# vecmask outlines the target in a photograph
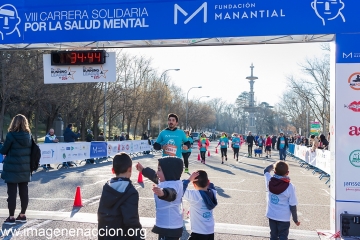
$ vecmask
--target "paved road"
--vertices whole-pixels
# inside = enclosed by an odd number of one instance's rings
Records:
[[[218,193],[218,199],[219,205],[214,209],[214,214],[217,225],[216,232],[216,239],[265,239],[268,234],[268,221],[264,215],[266,210],[265,199],[265,184],[263,174],[263,169],[270,164],[278,160],[278,154],[273,152],[272,159],[243,157],[246,151],[245,146],[241,150],[241,156],[238,163],[231,157],[233,150],[229,149],[228,160],[222,165],[219,154],[215,154],[215,143],[210,143],[211,156],[206,158],[206,165],[200,163],[197,159],[198,150],[194,148],[190,160],[190,171],[201,169],[207,171],[210,179],[215,185]],[[34,228],[38,229],[55,228],[83,228],[96,229],[96,213],[103,184],[111,177],[111,161],[93,165],[86,165],[67,169],[53,170],[49,172],[41,171],[33,175],[33,180],[29,185],[29,190],[30,199],[28,216],[29,220],[25,225],[16,225],[16,228],[25,229]],[[289,159],[291,181],[295,184],[299,202],[298,213],[301,224],[300,228],[291,223],[292,239],[314,239],[316,229],[329,229],[330,202],[329,187],[325,183],[325,179],[321,181],[309,171],[299,167],[298,163]],[[134,168],[132,180],[140,195],[140,216],[147,220],[143,225],[147,230],[147,239],[157,239],[150,231],[155,215],[154,199],[151,189],[153,183],[145,179],[144,184],[137,184],[137,172]],[[6,184],[0,183],[0,190],[3,194],[0,198],[0,221],[4,220],[7,215]],[[159,154],[138,157],[134,159],[134,166],[138,161],[148,167],[156,168]],[[76,186],[80,186],[84,205],[81,209],[72,208]],[[14,237],[10,239],[48,239],[44,237]],[[183,239],[187,239],[189,228],[187,223],[187,229],[184,233]],[[76,237],[76,239],[96,239],[95,237]],[[184,202],[185,212],[189,209],[188,203]],[[61,237],[55,239],[75,239],[74,237]],[[189,174],[183,174],[182,178],[188,178]],[[20,209],[19,199],[17,208]]]

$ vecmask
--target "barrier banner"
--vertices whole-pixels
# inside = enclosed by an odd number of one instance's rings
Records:
[[[317,149],[316,152],[316,166],[320,169],[324,171],[329,174],[331,170],[330,158],[331,154],[330,151],[319,149]]]
[[[58,149],[58,146],[63,145],[62,143],[57,144],[57,143],[48,143],[46,144],[41,144],[40,146],[41,152],[41,156],[40,163],[44,163],[48,164],[61,162],[62,156],[59,154],[58,154],[60,149]],[[57,161],[57,156],[59,155],[60,158],[58,159],[61,161]]]
[[[74,161],[83,160],[91,158],[99,158],[109,156],[113,156],[121,152],[125,152],[129,154],[151,150],[151,145],[149,145],[147,140],[134,140],[130,141],[122,141],[96,142],[84,142],[62,143],[53,143],[39,144],[41,155],[40,164],[56,164],[69,161]],[[2,161],[2,154],[0,157],[0,164]]]
[[[116,153],[124,152],[129,153],[127,154],[146,151],[150,151],[151,149],[151,145],[149,145],[147,140],[132,140],[130,141],[111,141],[107,142],[108,146],[108,156],[112,156],[118,154]]]
[[[132,145],[132,151],[135,152],[139,152],[140,150],[140,141],[134,141]]]
[[[130,153],[132,152],[132,141],[121,141],[120,144],[121,148],[121,152]]]
[[[288,152],[292,154],[296,153],[295,152],[295,144],[289,144]]]
[[[114,142],[108,142],[107,145],[107,151],[108,149],[107,154],[109,156],[113,156],[120,152],[121,147],[120,142],[116,142],[118,141]]]
[[[91,142],[90,153],[90,158],[94,158],[105,157],[107,156],[107,142]]]
[[[291,145],[295,146],[294,147],[294,156],[319,169],[329,174],[330,174],[330,151],[321,149],[316,149],[315,153],[310,150],[312,149],[305,146],[290,144],[289,145],[289,150]]]
[[[150,146],[148,140],[141,140],[140,143],[140,149],[138,150],[143,151],[150,151],[151,149],[151,144]]]
[[[316,156],[317,156],[316,152],[312,152],[310,149],[310,147],[307,152],[308,157],[307,159],[309,164],[313,166],[318,167],[317,164],[317,160]]]
[[[41,157],[40,162],[42,164],[49,163],[49,164],[53,163],[57,163],[69,161],[73,161],[72,152],[72,147],[71,143],[58,143],[60,144],[55,146],[58,148],[59,152],[57,155],[58,160],[57,158],[56,162],[53,162],[41,161],[42,159]],[[40,149],[42,149],[43,145],[47,145],[46,144],[42,144],[38,146],[40,146]],[[48,143],[51,144],[58,144],[56,143]]]

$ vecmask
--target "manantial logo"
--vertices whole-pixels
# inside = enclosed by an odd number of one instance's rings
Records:
[[[16,32],[19,38],[21,35],[18,26],[20,24],[21,20],[19,17],[17,10],[13,5],[9,4],[5,4],[0,7],[0,32],[1,40],[4,40],[4,35],[10,35]]]
[[[206,23],[207,23],[207,2],[205,2],[183,22],[186,24],[190,22],[202,9],[203,11],[203,22]],[[186,18],[188,15],[188,13],[181,7],[177,4],[175,4],[174,7],[174,23],[175,25],[178,24],[178,14],[179,10]]]
[[[344,9],[345,5],[342,0],[312,0],[314,1],[310,3],[315,12],[318,17],[322,20],[323,26],[325,26],[326,22],[326,21],[333,20],[339,17],[341,17],[343,22],[346,22],[344,15],[340,11]]]

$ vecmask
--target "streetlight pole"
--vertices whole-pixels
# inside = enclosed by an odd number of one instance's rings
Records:
[[[188,90],[187,94],[186,107],[186,128],[184,129],[188,130],[188,95],[191,89],[196,88],[202,88],[202,86],[198,86],[200,87],[192,87]]]
[[[202,96],[197,100],[199,103],[200,99],[206,97],[204,98],[209,98],[211,96]]]
[[[307,136],[304,137],[308,138],[310,136],[309,121],[309,108],[307,105],[307,128],[306,126],[307,132],[306,130]]]
[[[148,135],[150,131],[150,119],[148,119],[148,127],[147,125]]]
[[[165,76],[166,72],[174,70],[172,71],[178,71],[181,69],[168,69],[166,70],[161,74],[160,79],[161,84],[162,83],[161,80],[162,82],[162,77]],[[159,122],[158,126],[159,130],[159,134],[160,134],[161,126],[161,119],[162,111],[162,107],[161,105],[160,110]],[[160,103],[162,99],[161,90],[160,88],[160,90]]]

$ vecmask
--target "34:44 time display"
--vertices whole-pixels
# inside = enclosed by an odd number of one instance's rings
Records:
[[[85,53],[81,52],[72,52],[71,55],[71,64],[82,63],[86,62],[87,63],[101,63],[101,53],[97,52],[89,52]]]
[[[52,52],[51,55],[51,64],[54,65],[79,65],[98,64],[103,64],[105,63],[106,53],[105,51],[60,51],[58,52]]]

